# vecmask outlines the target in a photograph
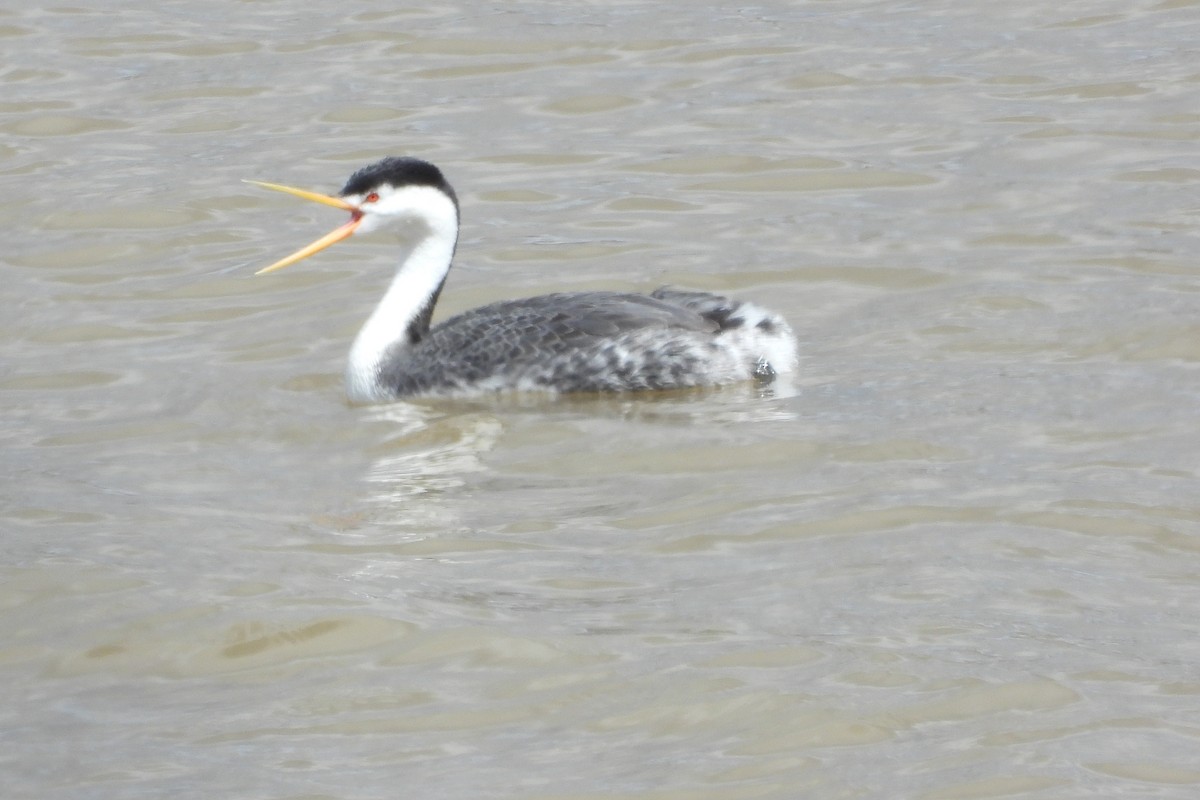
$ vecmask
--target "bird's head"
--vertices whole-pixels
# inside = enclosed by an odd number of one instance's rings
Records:
[[[256,181],[247,182],[266,188],[291,194],[309,200],[349,211],[352,218],[343,225],[296,252],[260,270],[255,274],[263,274],[289,266],[357,233],[364,233],[384,227],[393,228],[405,239],[417,239],[435,232],[450,236],[457,236],[458,206],[456,195],[437,167],[425,161],[409,157],[388,157],[356,171],[349,179],[337,197],[283,185]]]

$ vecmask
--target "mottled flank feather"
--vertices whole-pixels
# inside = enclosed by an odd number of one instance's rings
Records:
[[[415,345],[390,353],[379,380],[385,390],[397,396],[421,394],[465,394],[504,389],[603,392],[696,387],[751,379],[768,380],[778,372],[790,372],[796,361],[794,339],[785,321],[754,306],[711,294],[662,288],[650,295],[610,292],[562,293],[496,303],[471,310],[435,326]],[[755,323],[769,318],[773,329],[767,333]]]

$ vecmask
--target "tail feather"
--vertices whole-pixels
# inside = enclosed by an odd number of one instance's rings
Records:
[[[752,303],[705,292],[680,290],[662,286],[651,294],[654,298],[689,309],[717,325],[721,340],[740,354],[751,376],[761,381],[770,381],[778,373],[790,373],[797,367],[797,352],[795,336],[786,320],[778,314]]]
[[[744,304],[726,297],[706,292],[679,290],[664,286],[653,291],[651,296],[662,301],[687,308],[716,324],[721,330],[741,326],[745,321],[737,318],[734,313]]]

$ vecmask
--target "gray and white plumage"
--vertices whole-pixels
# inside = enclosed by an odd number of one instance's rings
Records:
[[[753,304],[708,293],[661,288],[650,294],[594,291],[552,294],[499,302],[472,309],[431,327],[432,312],[451,265],[458,236],[458,199],[435,166],[414,158],[388,158],[355,172],[336,200],[269,185],[352,210],[352,219],[338,238],[386,226],[398,233],[404,253],[392,284],[354,342],[347,368],[347,393],[354,402],[383,402],[416,395],[474,395],[499,391],[613,392],[710,386],[750,380],[767,381],[796,367],[796,343],[785,319]],[[320,242],[266,269],[287,265],[329,244]]]

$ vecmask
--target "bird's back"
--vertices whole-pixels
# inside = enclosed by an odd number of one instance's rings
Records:
[[[563,392],[615,391],[670,388],[716,384],[763,375],[760,362],[767,355],[746,352],[746,343],[727,335],[758,321],[739,314],[743,309],[762,313],[756,307],[708,293],[661,289],[650,295],[613,292],[560,293],[495,303],[467,311],[431,328],[420,341],[400,352],[383,367],[382,382],[394,395],[474,393],[491,390],[551,390]],[[773,332],[792,337],[790,330]]]

